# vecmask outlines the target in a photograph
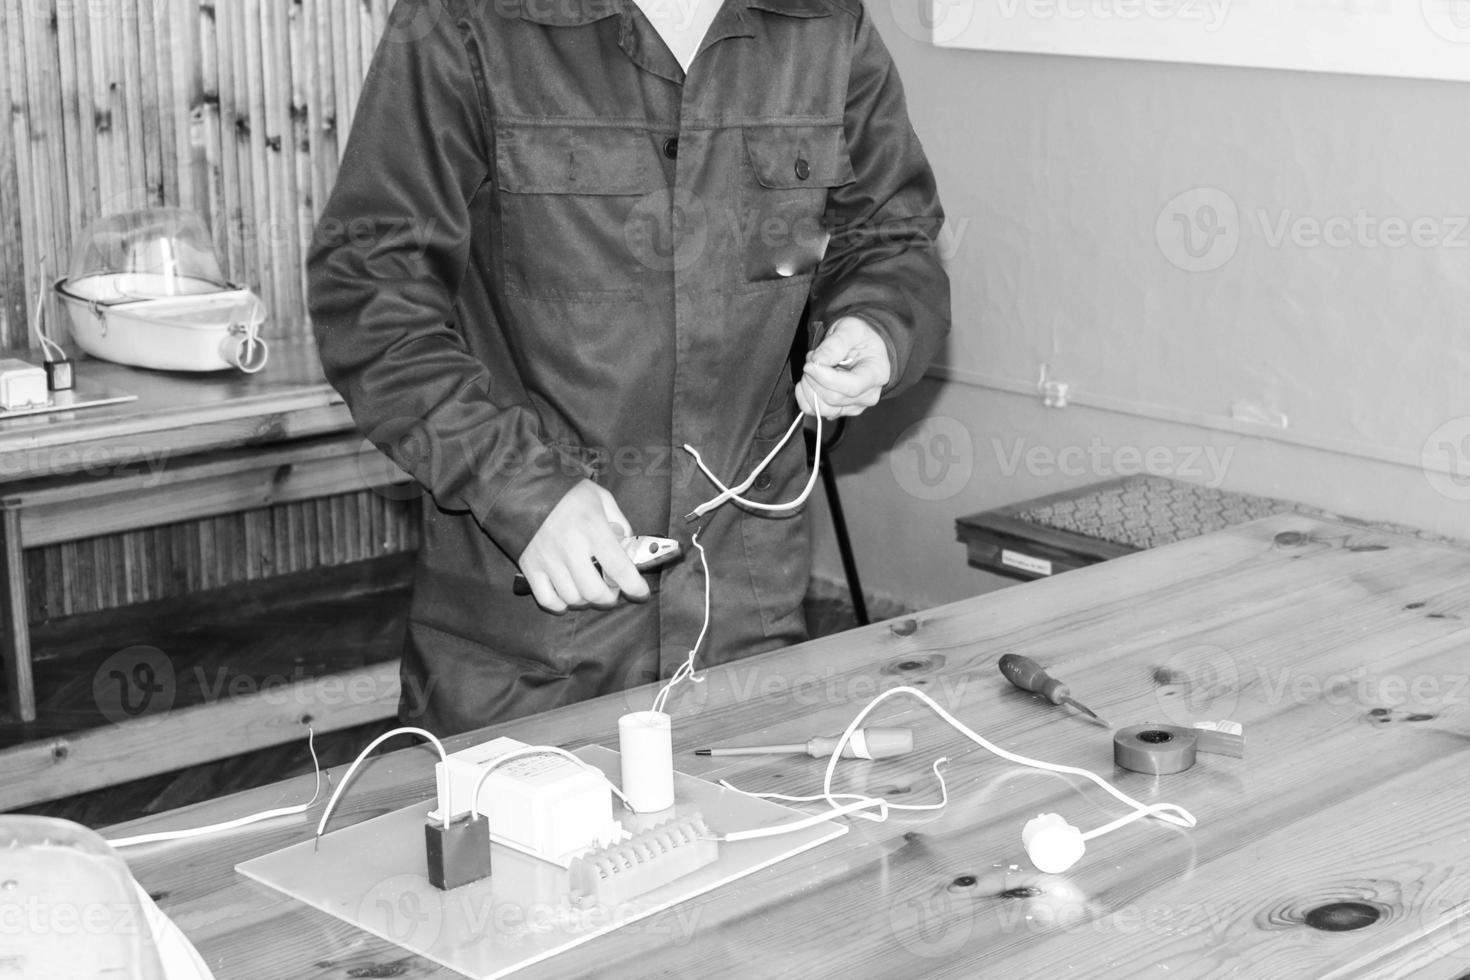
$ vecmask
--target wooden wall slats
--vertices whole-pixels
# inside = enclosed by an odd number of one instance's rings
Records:
[[[96,217],[139,207],[171,204],[199,211],[210,226],[227,278],[256,290],[270,309],[266,337],[293,338],[307,334],[304,261],[313,224],[330,191],[367,64],[388,17],[392,0],[0,0],[0,235],[0,348],[36,348],[31,326],[36,289],[68,272],[73,242]],[[43,620],[416,548],[418,503],[365,492],[28,550],[26,557],[29,598],[35,619]],[[64,341],[62,311],[48,295],[47,326]]]
[[[152,600],[168,598],[291,572],[340,565],[413,550],[417,546],[419,499],[400,500],[366,491],[155,528],[30,549],[26,553],[28,599],[34,622]],[[349,529],[353,523],[392,530],[375,536],[358,535]]]
[[[266,335],[292,338],[306,333],[304,259],[312,225],[328,194],[367,64],[391,9],[385,0],[0,0],[0,44],[6,69],[0,83],[0,104],[8,110],[0,139],[0,347],[34,347],[27,298],[40,280],[43,259],[48,280],[65,274],[76,237],[97,216],[143,206],[167,204],[199,210],[209,222],[229,277],[258,291],[272,312]]]

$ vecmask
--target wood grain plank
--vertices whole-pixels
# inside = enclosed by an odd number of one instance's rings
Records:
[[[924,803],[939,796],[928,764],[947,755],[950,805],[938,814],[895,814],[883,823],[852,821],[848,835],[818,851],[557,957],[528,977],[752,976],[941,977],[1072,975],[1111,980],[1155,974],[1193,978],[1460,977],[1466,969],[1470,787],[1461,776],[1470,752],[1470,553],[1298,515],[1283,515],[705,671],[671,700],[678,768],[752,789],[813,792],[823,767],[816,759],[693,757],[694,746],[837,731],[878,691],[912,684],[1010,750],[1103,772],[1142,800],[1186,805],[1201,822],[1188,832],[1143,820],[1090,843],[1082,863],[1062,876],[1035,873],[1019,845],[1021,823],[1051,809],[1087,830],[1120,815],[1120,805],[1081,779],[1023,771],[983,753],[914,702],[894,699],[872,715],[872,723],[911,725],[919,747],[911,757],[839,768],[841,787]],[[397,976],[442,977],[448,973],[228,873],[237,861],[304,838],[306,827],[279,827],[134,861],[141,881],[181,896],[169,908],[212,962],[234,964],[240,976],[393,969]],[[1116,724],[1232,717],[1246,726],[1246,758],[1203,757],[1190,771],[1162,778],[1114,770],[1110,732],[1003,683],[994,665],[1008,651],[1026,651]],[[461,736],[453,746],[504,733],[534,743],[615,745],[616,718],[652,698],[646,687]],[[356,788],[341,817],[350,822],[423,798],[431,791],[427,754],[416,748],[384,757]],[[298,789],[299,781],[148,824],[206,819]],[[1313,928],[1311,921],[1362,925],[1351,929]],[[240,917],[202,914],[225,907]]]
[[[144,716],[116,725],[0,751],[0,809],[8,810],[190,765],[302,738],[304,717],[319,731],[332,731],[390,717],[397,709],[398,677],[396,662],[371,665],[317,679],[272,685],[267,688],[154,716]]]

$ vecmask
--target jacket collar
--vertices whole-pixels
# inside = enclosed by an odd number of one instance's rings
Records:
[[[496,0],[497,8],[508,14],[536,23],[551,26],[580,26],[626,12],[635,5],[633,0]],[[804,18],[830,16],[830,10],[825,0],[734,0],[747,9],[786,16]]]

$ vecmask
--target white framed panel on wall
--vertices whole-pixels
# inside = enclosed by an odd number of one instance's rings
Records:
[[[938,46],[988,50],[1470,81],[1470,0],[929,0],[930,36]]]

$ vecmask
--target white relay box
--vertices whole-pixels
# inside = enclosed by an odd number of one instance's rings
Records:
[[[480,786],[477,809],[487,817],[491,839],[564,867],[586,850],[610,845],[624,837],[622,826],[613,816],[612,794],[607,778],[594,767],[580,765],[550,752],[516,757],[494,768]],[[488,766],[510,751],[529,747],[516,739],[502,737],[449,755],[447,766],[443,761],[435,765],[439,809],[427,814],[431,820],[455,819],[470,812],[475,786]]]
[[[49,396],[45,369],[14,358],[0,359],[0,409],[9,411],[34,406],[45,406],[48,402]]]

